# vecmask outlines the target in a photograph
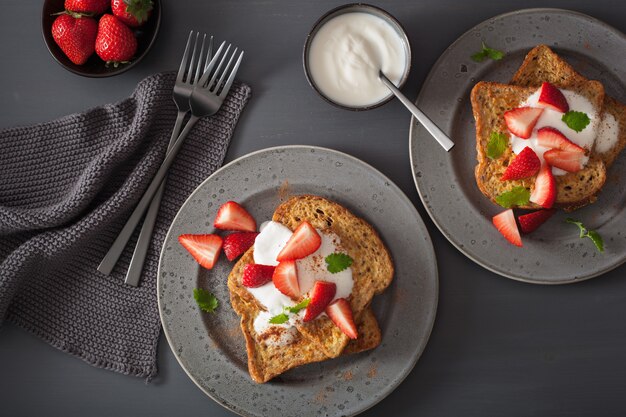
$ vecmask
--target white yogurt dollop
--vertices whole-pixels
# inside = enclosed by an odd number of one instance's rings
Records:
[[[360,107],[378,103],[392,94],[379,78],[379,69],[395,84],[400,81],[406,66],[406,52],[402,39],[391,25],[381,18],[368,13],[353,12],[340,15],[329,20],[317,31],[310,45],[308,57],[310,74],[317,88],[332,101],[348,106]]]
[[[611,113],[605,112],[599,127],[595,147],[596,151],[600,153],[605,153],[611,150],[618,142],[619,125],[616,119]]]
[[[560,89],[568,102],[570,110],[586,113],[590,119],[590,123],[581,132],[577,132],[570,128],[561,120],[564,113],[546,107],[545,105],[538,103],[541,88],[534,93],[524,102],[518,107],[530,107],[545,108],[537,123],[529,139],[523,139],[511,134],[510,142],[514,153],[518,154],[526,147],[532,148],[543,163],[543,155],[549,148],[544,147],[537,145],[537,130],[543,127],[552,127],[558,130],[574,143],[588,150],[592,150],[598,133],[598,128],[600,121],[600,116],[589,100],[583,96],[568,90]],[[554,175],[565,175],[567,172],[558,168],[552,167],[552,171]],[[588,159],[586,156],[583,161],[583,166],[587,164]]]

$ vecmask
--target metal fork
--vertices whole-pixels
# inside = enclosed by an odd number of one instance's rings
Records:
[[[229,44],[224,52],[225,41],[220,46],[211,60],[199,81],[195,84],[189,101],[191,112],[190,118],[183,130],[167,154],[162,164],[136,207],[100,264],[97,270],[108,275],[111,271],[131,236],[165,177],[185,139],[197,121],[202,117],[213,115],[218,111],[231,87],[243,57],[243,50],[237,56],[238,48],[229,54],[232,45]]]
[[[190,49],[194,36],[194,31],[190,31],[186,46],[173,89],[173,98],[178,110],[177,117],[168,146],[168,152],[175,142],[181,131],[183,121],[190,109],[189,101],[193,90],[193,86],[197,84],[202,74],[207,67],[212,56],[213,44],[213,36],[210,37],[208,49],[203,64],[203,56],[205,52],[206,33],[202,37],[202,42],[197,60],[198,44],[200,33],[196,32],[193,50],[190,57]],[[165,187],[165,180],[155,195],[145,216],[141,229],[125,278],[125,283],[132,286],[138,285],[145,260],[151,241],[153,231]],[[194,61],[198,62],[194,73]]]

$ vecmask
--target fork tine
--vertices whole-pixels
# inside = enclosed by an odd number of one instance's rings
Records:
[[[182,80],[184,76],[186,66],[187,68],[187,63],[189,55],[189,51],[191,43],[192,36],[193,34],[193,30],[191,30],[189,35],[186,46],[180,65],[176,80],[178,82],[182,81]]]
[[[220,98],[224,99],[228,93],[233,83],[244,54],[244,51],[241,51],[237,60],[222,90],[219,95]]]
[[[194,43],[194,47],[191,59],[189,62],[189,65],[186,79],[186,83],[191,84],[193,80],[193,74],[194,62],[196,58],[197,49],[198,45],[199,33],[200,32],[196,33],[196,37]]]
[[[215,85],[215,87],[213,91],[217,94],[225,78],[227,77],[229,69],[233,60],[237,54],[238,48],[235,48],[228,62],[224,68],[222,73],[219,79]]]
[[[202,74],[203,64],[203,58],[205,47],[206,38],[206,34],[203,34],[202,45],[201,43],[200,53],[198,57],[195,75],[193,82],[194,85],[197,84]]]
[[[200,80],[199,85],[199,86],[203,87],[206,83],[218,59],[225,44],[225,41],[223,41],[214,55],[208,65],[205,69],[205,71]]]
[[[205,62],[204,67],[205,72],[207,68],[213,55],[214,39],[214,38],[212,35],[210,38],[208,51]]]
[[[216,69],[215,70],[211,79],[207,86],[209,90],[213,91],[213,86],[228,55],[232,45],[230,44],[229,44]]]

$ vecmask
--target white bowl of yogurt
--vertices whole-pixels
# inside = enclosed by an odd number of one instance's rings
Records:
[[[385,11],[375,6],[364,4],[347,4],[329,11],[316,22],[306,39],[303,55],[304,70],[309,83],[320,96],[332,104],[341,108],[358,111],[372,109],[380,106],[393,99],[393,93],[379,80],[379,69],[399,88],[403,86],[408,77],[411,65],[411,48],[407,34],[399,21]]]

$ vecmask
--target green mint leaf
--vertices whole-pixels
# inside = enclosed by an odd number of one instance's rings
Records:
[[[332,273],[337,273],[342,271],[346,269],[352,265],[353,259],[349,255],[342,253],[333,253],[328,255],[325,259],[327,266],[328,271]]]
[[[486,59],[489,58],[496,61],[501,60],[506,54],[502,51],[488,47],[483,41],[481,51],[475,53],[471,55],[471,59],[477,62],[482,62]]]
[[[585,129],[590,122],[590,119],[586,113],[575,111],[568,111],[562,116],[562,120],[568,127],[577,132],[580,132]]]
[[[298,304],[292,307],[288,307],[287,310],[291,313],[297,314],[300,311],[308,306],[310,302],[310,299],[306,299],[304,300]]]
[[[594,244],[600,253],[604,251],[603,239],[599,233],[593,230],[588,230],[583,224],[583,223],[572,218],[567,218],[566,221],[567,223],[574,224],[578,226],[580,231],[579,237],[582,238],[588,237]]]
[[[503,207],[510,208],[514,206],[520,206],[528,204],[530,196],[530,191],[524,187],[518,185],[509,191],[505,192],[500,195],[496,197],[496,202]]]
[[[207,312],[214,313],[219,304],[217,298],[210,292],[206,290],[199,288],[195,288],[193,291],[194,298],[197,304],[202,311]]]
[[[289,317],[287,314],[283,313],[282,313],[270,318],[269,323],[274,324],[282,324],[286,323],[289,319]]]
[[[503,154],[506,149],[508,145],[508,138],[506,134],[496,132],[492,132],[487,147],[487,156],[491,159],[497,159]]]
[[[483,60],[487,59],[488,55],[484,50],[482,50],[471,55],[471,59],[474,61],[479,63],[485,61]]]

